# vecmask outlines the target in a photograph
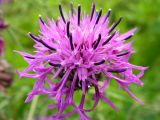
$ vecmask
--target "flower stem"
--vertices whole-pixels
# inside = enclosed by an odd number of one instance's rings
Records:
[[[35,110],[38,100],[38,96],[36,96],[33,100],[31,104],[30,110],[28,115],[27,120],[33,120],[33,117]]]

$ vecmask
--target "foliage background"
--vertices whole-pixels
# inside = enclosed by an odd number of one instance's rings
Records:
[[[141,80],[146,84],[142,88],[133,84],[130,88],[136,96],[143,100],[145,104],[143,106],[138,104],[133,100],[129,98],[127,94],[121,90],[117,88],[116,84],[113,81],[106,93],[119,109],[119,112],[117,113],[113,110],[109,106],[102,102],[98,106],[92,113],[89,113],[89,116],[94,120],[160,120],[160,38],[160,0],[94,0],[97,9],[102,8],[103,10],[103,15],[110,8],[112,9],[112,13],[110,19],[111,22],[115,21],[121,16],[123,16],[123,21],[118,27],[122,33],[136,26],[138,29],[134,37],[135,41],[133,45],[134,49],[136,52],[129,61],[137,65],[149,66],[149,69]],[[44,19],[47,15],[51,18],[55,19],[59,16],[58,5],[60,3],[62,4],[64,11],[68,12],[69,8],[70,1],[64,0],[16,0],[2,6],[1,7],[4,11],[4,17],[6,21],[9,25],[8,29],[3,32],[3,35],[5,39],[5,59],[11,64],[14,71],[19,70],[23,70],[27,65],[22,58],[17,54],[12,51],[15,50],[26,51],[32,53],[33,49],[33,41],[27,37],[27,33],[30,31],[35,34],[38,34],[39,27],[38,24],[38,15],[41,14]],[[15,74],[13,83],[11,87],[7,89],[5,93],[0,92],[0,120],[26,120],[30,110],[31,103],[27,104],[23,103],[28,92],[31,90],[35,80],[31,79],[23,78],[20,81],[17,74]],[[46,107],[50,102],[43,97],[39,97],[37,105],[34,113],[34,117],[44,116],[56,112],[53,110],[47,110]],[[77,8],[78,4],[81,4],[83,10],[85,10],[89,13],[92,0],[72,0],[74,6]],[[70,120],[77,120],[79,115],[74,115],[67,119]],[[88,99],[88,105],[91,101]]]

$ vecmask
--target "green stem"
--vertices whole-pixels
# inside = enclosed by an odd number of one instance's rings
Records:
[[[33,120],[33,118],[35,110],[38,100],[38,96],[36,96],[33,100],[31,104],[30,110],[28,115],[27,120]]]

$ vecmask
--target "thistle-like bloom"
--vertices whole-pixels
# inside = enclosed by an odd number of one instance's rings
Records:
[[[33,55],[23,52],[19,52],[29,64],[27,68],[23,72],[19,72],[20,77],[26,77],[38,79],[37,80],[32,90],[28,95],[26,102],[28,102],[36,95],[40,95],[45,94],[49,95],[49,97],[54,99],[55,103],[48,107],[53,108],[58,108],[58,113],[52,116],[53,119],[61,119],[69,116],[76,112],[79,114],[80,120],[86,120],[90,119],[85,113],[92,111],[97,105],[100,100],[105,102],[117,111],[116,107],[114,105],[104,94],[111,80],[116,80],[117,84],[124,90],[133,98],[140,103],[143,103],[138,99],[129,91],[128,86],[134,83],[143,86],[143,82],[139,78],[143,76],[144,72],[147,68],[130,64],[128,61],[130,57],[133,52],[131,46],[133,41],[127,42],[128,39],[132,37],[136,29],[132,29],[127,32],[123,34],[120,34],[119,30],[114,30],[115,28],[120,22],[122,18],[121,18],[110,26],[108,26],[111,10],[110,9],[106,15],[102,16],[102,8],[99,12],[95,12],[95,6],[93,3],[92,6],[90,16],[81,13],[81,6],[79,5],[77,11],[74,11],[72,3],[71,6],[71,11],[68,16],[68,19],[64,16],[61,5],[59,5],[59,9],[61,16],[56,22],[47,18],[47,23],[44,22],[41,17],[39,21],[40,27],[40,33],[37,37],[31,33],[28,34],[35,42],[34,49],[35,47],[35,54]],[[89,109],[85,109],[84,105],[88,91],[93,88],[95,91],[90,99],[94,101],[93,107]],[[79,104],[76,103],[73,98],[76,90],[80,90],[82,94]],[[64,114],[65,109],[69,106],[73,106],[73,111],[66,114]],[[134,74],[132,70],[139,70],[139,74]],[[106,77],[99,77],[104,76]]]

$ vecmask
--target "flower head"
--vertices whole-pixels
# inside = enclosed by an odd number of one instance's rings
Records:
[[[19,52],[29,64],[27,68],[23,72],[19,72],[20,77],[36,78],[37,79],[32,90],[28,95],[26,102],[28,102],[36,95],[47,94],[56,101],[55,104],[51,105],[50,108],[58,108],[57,114],[52,116],[55,120],[55,118],[59,119],[67,117],[76,112],[78,113],[81,120],[87,120],[90,118],[86,116],[86,112],[92,111],[97,105],[100,100],[104,101],[113,108],[117,110],[113,103],[104,95],[104,93],[109,84],[111,79],[115,79],[118,85],[124,89],[130,96],[139,102],[143,103],[137,98],[129,91],[128,86],[134,83],[142,86],[143,82],[139,78],[143,76],[146,67],[137,66],[129,63],[128,61],[130,57],[133,52],[131,47],[132,43],[126,41],[133,36],[133,33],[137,30],[134,28],[123,34],[120,34],[119,30],[114,30],[117,25],[121,22],[122,18],[120,16],[120,19],[112,25],[108,27],[109,17],[111,12],[110,8],[106,15],[102,16],[102,8],[99,12],[95,12],[95,6],[93,3],[92,6],[90,16],[87,16],[86,13],[82,14],[80,5],[78,6],[78,10],[74,11],[72,3],[71,6],[71,11],[66,19],[64,15],[60,4],[59,9],[61,16],[56,22],[47,18],[47,23],[44,22],[40,16],[39,22],[40,26],[40,33],[37,37],[31,33],[28,34],[35,42],[34,49],[35,47],[35,54],[33,55],[23,52]],[[95,92],[91,98],[94,102],[93,107],[89,109],[85,109],[84,106],[86,95],[90,88],[94,88]],[[79,104],[77,105],[73,98],[74,92],[81,89],[82,96]],[[68,106],[73,106],[73,111],[66,114],[63,113]],[[140,70],[139,74],[135,75],[132,70]],[[105,76],[105,79],[103,79],[99,76]],[[48,87],[45,85],[48,84]]]

